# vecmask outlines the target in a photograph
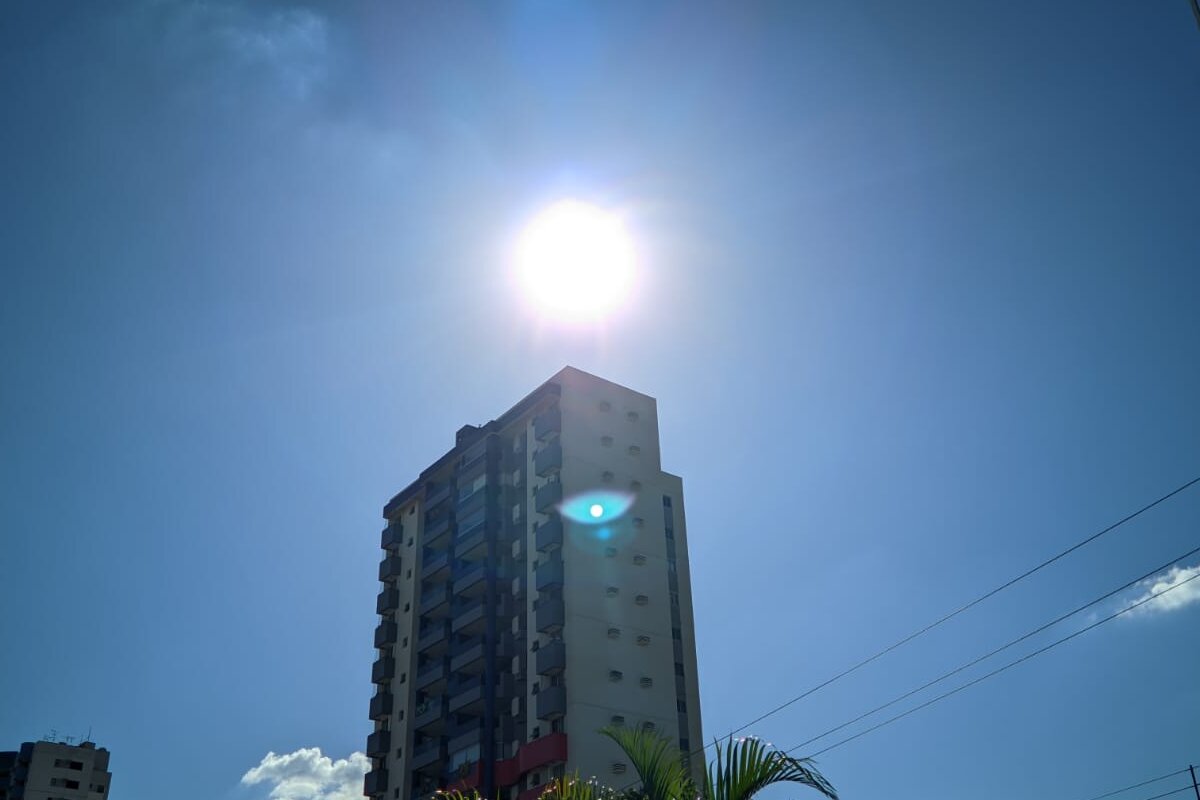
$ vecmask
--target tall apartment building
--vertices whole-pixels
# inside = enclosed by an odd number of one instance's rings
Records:
[[[650,728],[674,740],[685,753],[702,744],[688,556],[681,479],[661,471],[656,400],[568,366],[491,423],[459,429],[454,447],[385,505],[375,645],[379,654],[371,670],[376,692],[369,705],[374,728],[366,746],[373,765],[365,780],[365,796],[423,800],[439,787],[473,787],[492,800],[532,800],[552,778],[577,773],[620,787],[635,777],[621,750],[597,730],[612,724]]]
[[[48,741],[25,742],[18,751],[0,752],[0,800],[102,800],[107,797],[111,780],[109,769],[109,752],[104,748],[97,748],[94,743],[85,741],[79,745]]]

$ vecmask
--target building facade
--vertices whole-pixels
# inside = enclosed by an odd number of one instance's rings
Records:
[[[111,779],[109,768],[109,752],[104,748],[97,748],[94,743],[85,741],[79,745],[48,741],[25,742],[18,751],[0,752],[0,800],[102,800],[108,796]]]
[[[459,429],[455,446],[385,505],[375,643],[370,714],[375,726],[366,747],[373,764],[363,787],[368,797],[422,800],[441,787],[473,787],[492,800],[532,800],[553,777],[575,774],[621,788],[636,776],[620,750],[597,730],[608,725],[638,726],[661,732],[687,753],[702,745],[682,480],[661,470],[656,400],[568,366],[492,423]]]

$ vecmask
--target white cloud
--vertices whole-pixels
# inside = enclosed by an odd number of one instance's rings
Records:
[[[269,784],[271,788],[268,796],[272,800],[362,800],[363,777],[370,767],[370,760],[361,752],[352,753],[347,759],[333,760],[314,747],[301,749],[289,754],[268,753],[257,766],[247,771],[240,780],[243,785]]]
[[[1189,567],[1174,567],[1158,576],[1149,579],[1139,584],[1144,591],[1130,602],[1148,601],[1131,611],[1131,615],[1144,615],[1171,612],[1200,601],[1200,564]]]

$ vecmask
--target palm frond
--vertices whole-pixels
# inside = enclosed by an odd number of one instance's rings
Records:
[[[539,800],[617,800],[618,796],[614,790],[600,784],[596,780],[582,781],[577,772],[573,775],[553,779],[546,787],[540,796]]]
[[[640,729],[610,726],[601,729],[600,733],[612,739],[628,756],[641,782],[641,789],[626,793],[645,800],[692,800],[697,797],[696,788],[687,769],[683,764],[679,750],[665,736]]]
[[[473,788],[468,791],[464,791],[460,789],[439,790],[435,793],[437,800],[481,800],[481,797],[477,789]]]
[[[710,767],[705,786],[705,800],[749,800],[766,786],[783,782],[797,783],[816,789],[831,800],[837,800],[836,790],[815,768],[811,760],[795,758],[754,738],[730,739],[723,745],[717,742],[715,759]]]

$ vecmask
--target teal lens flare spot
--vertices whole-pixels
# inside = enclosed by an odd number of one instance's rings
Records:
[[[624,515],[630,508],[634,500],[633,496],[625,493],[606,491],[593,491],[583,493],[567,499],[560,505],[559,510],[563,516],[574,522],[590,525],[600,525],[612,522]]]

